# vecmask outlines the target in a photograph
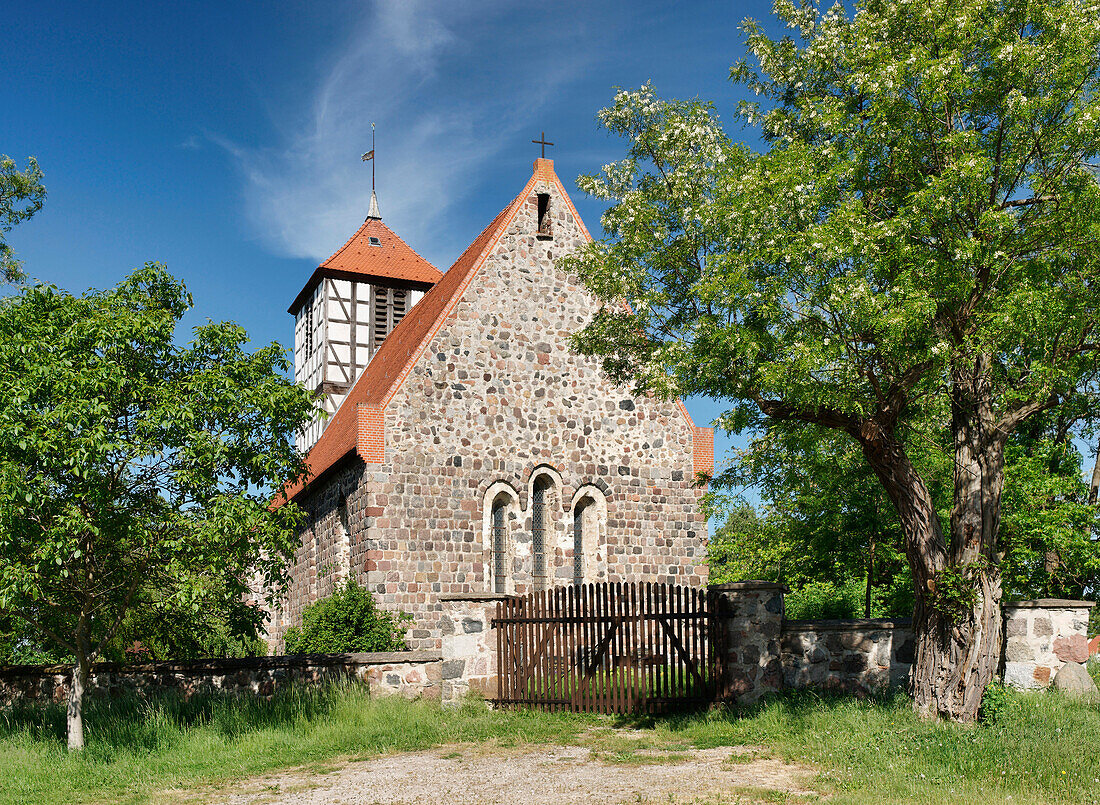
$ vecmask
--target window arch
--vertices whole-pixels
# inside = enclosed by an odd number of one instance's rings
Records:
[[[533,485],[531,510],[532,518],[531,534],[532,540],[532,573],[536,589],[542,589],[546,587],[547,567],[548,529],[550,517],[548,509],[548,498],[550,494],[552,481],[545,473],[537,479]]]
[[[572,541],[573,555],[573,581],[577,584],[606,580],[606,531],[607,513],[606,498],[598,487],[587,485],[580,488],[574,496],[572,506],[573,537]]]
[[[529,481],[530,485],[529,500],[531,552],[531,577],[533,590],[545,589],[550,586],[551,570],[558,545],[558,541],[555,537],[559,519],[553,513],[561,509],[560,497],[558,491],[561,487],[561,476],[552,466],[542,465],[533,469]]]
[[[511,576],[511,566],[514,555],[514,546],[512,536],[512,522],[515,517],[517,497],[513,488],[505,482],[497,482],[490,486],[485,495],[483,532],[487,558],[487,564],[485,576],[490,591],[497,593],[510,593],[514,588],[514,582]]]

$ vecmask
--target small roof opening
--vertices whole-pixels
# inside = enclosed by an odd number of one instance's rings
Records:
[[[370,236],[369,241],[370,245],[375,246],[381,246],[381,242],[378,237]]]

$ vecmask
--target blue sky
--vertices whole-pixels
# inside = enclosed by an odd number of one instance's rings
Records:
[[[144,261],[158,260],[186,282],[197,303],[190,321],[230,319],[242,323],[257,342],[291,343],[293,322],[285,309],[319,261],[337,249],[366,216],[371,169],[358,158],[369,148],[371,121],[378,125],[378,190],[383,219],[431,262],[444,269],[525,183],[538,148],[529,142],[545,129],[554,163],[592,233],[598,234],[601,207],[574,190],[573,178],[622,155],[623,145],[596,127],[595,115],[618,87],[635,87],[650,79],[662,95],[711,99],[729,123],[742,90],[727,81],[728,69],[744,50],[738,26],[744,17],[768,18],[770,3],[578,2],[574,3],[414,2],[20,3],[6,8],[7,46],[0,51],[0,150],[21,163],[34,154],[45,172],[48,197],[43,212],[11,233],[10,242],[32,276],[72,290],[110,286]],[[688,407],[701,425],[719,411],[708,401],[690,400]]]

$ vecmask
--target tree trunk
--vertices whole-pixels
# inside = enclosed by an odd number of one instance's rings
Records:
[[[946,612],[935,606],[929,596],[918,596],[913,619],[917,645],[911,680],[911,690],[915,709],[924,716],[938,716],[967,723],[977,717],[983,693],[998,670],[1002,641],[1002,625],[999,572],[995,567],[977,571],[974,575],[978,590],[977,601],[963,612]]]
[[[950,518],[950,550],[947,564],[918,595],[914,619],[917,647],[912,677],[914,705],[918,712],[963,721],[976,720],[983,693],[997,672],[1002,645],[1001,580],[996,547],[1000,523],[1004,468],[1004,445],[1007,434],[997,427],[988,390],[990,360],[984,355],[952,377],[952,427],[954,447],[954,503]]]
[[[864,607],[864,618],[871,618],[872,592],[875,553],[875,543],[871,541],[868,562]]]
[[[894,434],[865,422],[857,436],[868,461],[897,510],[905,538],[907,559],[914,577],[916,600],[914,619],[917,648],[911,679],[911,693],[918,713],[966,722],[976,719],[983,692],[998,669],[1002,641],[1001,584],[995,549],[999,527],[1005,434],[998,432],[984,383],[989,374],[981,357],[967,373],[953,376],[954,502],[950,520],[950,548],[946,543],[931,494]]]
[[[82,751],[85,745],[82,713],[83,697],[89,676],[89,666],[85,652],[79,652],[79,656],[73,668],[67,703],[67,744],[70,751]]]

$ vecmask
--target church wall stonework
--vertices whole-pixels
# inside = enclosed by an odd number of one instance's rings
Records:
[[[338,555],[336,501],[345,495],[350,527],[349,571],[388,609],[410,612],[416,620],[408,635],[409,649],[440,649],[443,608],[439,595],[494,592],[487,492],[502,488],[514,501],[508,512],[509,548],[506,591],[515,594],[574,580],[574,506],[579,489],[603,497],[587,517],[600,513],[598,555],[583,558],[593,572],[585,580],[654,581],[704,586],[706,523],[697,506],[703,490],[693,487],[694,427],[678,403],[638,397],[608,381],[597,361],[572,353],[567,338],[587,322],[598,306],[576,279],[557,267],[557,260],[584,245],[584,232],[554,182],[541,182],[533,190],[384,410],[385,460],[367,465],[357,458],[315,483],[298,501],[314,515],[297,556],[293,584],[273,631],[277,643],[287,625],[298,623],[304,606],[331,591],[331,574],[318,576]],[[533,549],[533,475],[547,477],[546,575],[535,578]],[[551,238],[537,236],[538,193],[550,194]]]
[[[514,546],[508,592],[523,593],[534,589],[530,540],[532,531],[531,474],[545,466],[561,479],[561,488],[550,491],[546,585],[567,583],[572,579],[573,545],[571,505],[576,489],[592,484],[604,493],[606,504],[606,570],[608,580],[661,581],[698,585],[706,582],[704,560],[705,520],[697,508],[701,491],[692,487],[693,428],[676,403],[637,398],[606,380],[597,361],[574,354],[567,338],[586,323],[597,307],[577,281],[556,267],[556,261],[583,245],[583,234],[553,183],[537,186],[386,409],[386,458],[371,505],[383,511],[366,538],[379,546],[368,558],[367,581],[387,607],[413,613],[417,624],[410,634],[410,649],[438,649],[440,634],[438,593],[490,592],[490,546],[483,530],[487,488],[500,481],[513,488],[518,505],[509,524]],[[552,240],[536,236],[536,193],[551,195]]]

